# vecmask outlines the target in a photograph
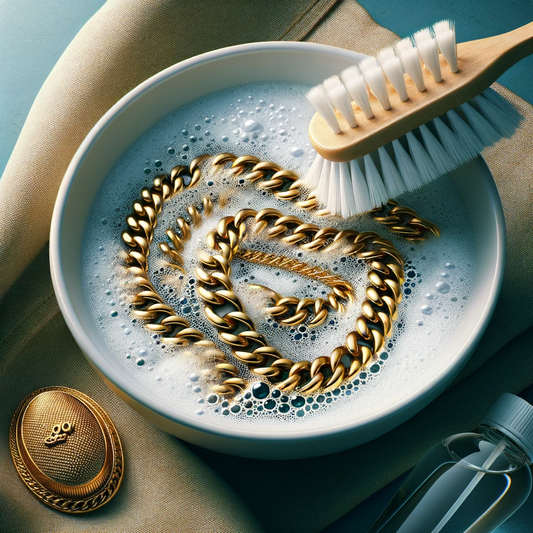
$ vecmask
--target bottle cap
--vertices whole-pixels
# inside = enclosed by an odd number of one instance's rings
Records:
[[[81,513],[94,510],[108,502],[115,494],[121,483],[123,471],[123,456],[121,442],[113,422],[99,404],[79,391],[64,387],[49,387],[32,392],[20,404],[14,414],[10,428],[10,449],[15,466],[22,480],[33,494],[45,504],[59,511],[70,513]]]
[[[482,421],[480,425],[493,428],[504,434],[517,445],[526,455],[529,461],[533,463],[533,406],[518,396],[507,393],[503,393]]]

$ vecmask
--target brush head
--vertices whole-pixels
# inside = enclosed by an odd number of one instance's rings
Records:
[[[418,188],[461,165],[504,136],[512,136],[522,118],[510,103],[487,87],[487,80],[493,81],[485,58],[479,59],[479,46],[456,45],[453,21],[445,20],[424,29],[369,58],[324,82],[309,93],[309,99],[318,111],[310,123],[309,132],[311,142],[319,154],[309,174],[309,183],[325,210],[346,217],[377,207],[404,192]],[[347,187],[347,179],[352,181],[353,187]]]
[[[451,84],[442,84],[444,71],[447,75],[447,80],[452,81],[455,76],[447,65],[448,60],[454,67],[457,63],[455,40],[450,43],[450,38],[456,38],[453,24],[443,21],[436,24],[436,29],[443,47],[447,52],[446,56],[439,54],[439,47],[435,32],[428,28],[419,31],[411,38],[402,39],[394,46],[380,52],[376,58],[370,57],[343,72],[340,77],[334,77],[327,80],[308,96],[317,111],[311,122],[309,131],[312,144],[322,156],[333,161],[347,161],[367,154],[457,105],[456,97],[445,103]],[[464,102],[479,93],[479,89],[471,94],[465,94]]]
[[[511,137],[523,118],[504,98],[490,88],[472,100],[412,131],[372,153],[348,162],[332,163],[318,154],[305,180],[322,208],[322,212],[339,215],[345,218],[361,214],[384,204],[390,199],[419,188],[458,167],[478,155],[485,148],[503,137]],[[353,185],[349,188],[348,181]]]
[[[369,58],[360,63],[357,68],[348,69],[340,76],[345,88],[343,106],[351,105],[357,127],[353,127],[353,118],[350,125],[337,110],[333,113],[337,121],[334,127],[338,133],[334,134],[319,112],[311,120],[309,131],[311,143],[322,156],[333,161],[348,161],[365,155],[473,98],[487,88],[511,64],[507,58],[513,49],[509,44],[510,40],[502,36],[456,45],[455,40],[455,27],[451,21],[441,21],[432,27],[421,30],[411,38],[402,39],[392,48],[378,54],[378,58]],[[331,115],[328,120],[334,121]]]

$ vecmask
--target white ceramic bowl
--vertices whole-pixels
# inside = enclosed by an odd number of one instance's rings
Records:
[[[308,43],[269,42],[241,45],[206,53],[173,66],[159,73],[132,90],[106,113],[83,142],[69,167],[59,192],[52,222],[50,245],[52,275],[56,295],[67,324],[82,350],[110,388],[135,409],[166,431],[195,444],[226,453],[259,458],[299,458],[326,454],[346,449],[384,434],[421,410],[445,389],[467,361],[485,329],[494,307],[502,280],[505,244],[503,213],[495,185],[486,165],[478,158],[453,174],[470,216],[475,236],[477,261],[476,286],[460,328],[423,382],[414,383],[385,407],[362,418],[347,419],[343,424],[311,430],[288,429],[273,431],[227,429],[221,421],[217,423],[184,413],[156,398],[146,385],[127,374],[103,341],[89,311],[84,295],[81,278],[82,236],[91,204],[105,176],[126,148],[146,130],[170,112],[191,101],[216,91],[251,82],[278,81],[315,84],[361,59],[362,55],[332,47]]]

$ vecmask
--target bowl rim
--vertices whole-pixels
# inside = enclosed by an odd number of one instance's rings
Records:
[[[338,436],[372,427],[401,412],[413,410],[408,419],[443,392],[428,400],[441,383],[449,383],[461,370],[484,333],[496,304],[503,280],[506,238],[503,210],[498,192],[493,179],[486,179],[487,192],[496,223],[496,266],[490,289],[490,293],[475,325],[452,360],[436,374],[405,396],[379,409],[359,418],[316,428],[275,429],[270,427],[265,429],[258,427],[242,428],[230,427],[174,409],[170,404],[151,395],[128,376],[120,373],[105,357],[92,341],[78,316],[67,289],[61,248],[63,216],[72,184],[87,153],[108,125],[135,100],[148,90],[183,71],[193,68],[201,64],[240,54],[247,54],[274,50],[307,51],[340,55],[356,61],[362,54],[327,45],[306,42],[276,41],[268,41],[236,45],[215,50],[182,61],[155,74],[127,93],[106,112],[93,127],[80,145],[67,169],[58,192],[52,218],[50,234],[50,263],[53,286],[63,316],[73,336],[87,358],[112,386],[123,392],[137,403],[173,423],[205,433],[238,440],[255,441],[263,443],[327,438],[334,434]],[[477,163],[485,165],[479,157]],[[414,406],[418,403],[422,406],[418,409]]]

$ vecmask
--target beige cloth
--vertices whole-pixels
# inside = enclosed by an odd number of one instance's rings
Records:
[[[19,481],[11,461],[6,437],[0,443],[0,529],[7,532],[182,531],[234,532],[245,531],[319,531],[415,463],[430,445],[452,432],[473,428],[501,391],[517,392],[533,382],[533,371],[529,359],[533,346],[532,290],[527,282],[533,272],[532,227],[529,217],[533,199],[530,172],[533,167],[531,144],[533,108],[510,92],[500,89],[526,116],[526,122],[512,140],[501,142],[485,154],[502,196],[507,225],[508,255],[504,285],[496,313],[480,346],[453,386],[419,414],[392,432],[368,444],[324,458],[286,462],[266,462],[230,457],[189,446],[152,426],[108,390],[87,363],[69,333],[56,305],[49,276],[46,243],[54,199],[65,169],[84,136],[101,115],[127,91],[151,75],[177,61],[210,49],[252,40],[307,39],[372,53],[390,44],[396,36],[381,27],[353,0],[305,0],[257,2],[235,1],[109,0],[78,34],[48,78],[36,100],[0,184],[0,260],[4,266],[0,294],[5,294],[0,311],[0,432],[7,436],[10,417],[19,401],[32,390],[47,385],[72,386],[92,396],[110,413],[123,439],[126,462],[124,485],[111,503],[94,513],[78,516],[61,515],[37,502]]]

